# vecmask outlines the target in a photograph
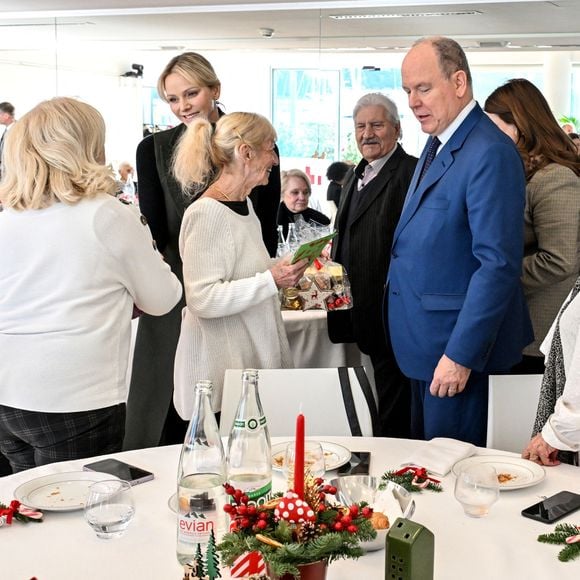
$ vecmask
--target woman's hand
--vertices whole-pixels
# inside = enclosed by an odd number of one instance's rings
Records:
[[[522,453],[522,457],[530,460],[542,465],[553,466],[560,464],[560,462],[557,458],[558,449],[551,446],[544,440],[541,434],[539,434],[532,438],[528,445]]]
[[[290,263],[292,259],[292,255],[289,255],[282,258],[278,262],[274,264],[270,270],[278,288],[286,288],[296,286],[303,275],[304,272],[308,265],[308,260],[303,259],[292,265]]]
[[[332,239],[323,249],[320,256],[322,258],[325,260],[331,260],[332,243]]]

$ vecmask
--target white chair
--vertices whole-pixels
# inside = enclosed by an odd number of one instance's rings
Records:
[[[487,447],[519,453],[524,449],[530,439],[535,418],[542,379],[542,375],[490,375],[489,381],[488,427],[487,432]]]
[[[295,434],[296,415],[301,412],[306,416],[306,436],[351,436],[357,434],[351,423],[358,421],[361,436],[372,436],[377,419],[375,400],[362,367],[353,368],[349,368],[342,371],[349,377],[352,406],[344,403],[349,400],[348,389],[341,388],[338,368],[289,369],[259,369],[259,388],[260,398],[268,421],[269,431],[272,436],[291,436]],[[241,370],[228,369],[225,373],[221,412],[220,431],[222,435],[227,435],[231,428],[241,393]],[[347,407],[351,408],[351,417],[348,416]],[[362,380],[358,382],[357,371]]]

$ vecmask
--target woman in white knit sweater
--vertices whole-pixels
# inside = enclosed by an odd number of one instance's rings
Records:
[[[206,119],[198,119],[190,124],[178,147],[174,165],[175,176],[187,192],[205,190],[202,196],[186,210],[180,232],[180,251],[182,259],[186,300],[175,364],[175,406],[182,418],[189,418],[192,408],[194,383],[199,380],[210,379],[214,385],[212,405],[214,412],[219,412],[225,369],[230,368],[283,368],[293,366],[277,297],[277,289],[296,285],[307,265],[306,259],[291,266],[289,257],[273,263],[262,241],[260,225],[248,196],[255,186],[266,184],[272,167],[279,162],[274,150],[276,133],[269,121],[260,115],[248,113],[233,113],[220,118],[214,130]]]
[[[105,166],[105,126],[101,115],[91,106],[69,98],[57,98],[39,104],[16,124],[7,137],[4,150],[6,171],[0,189],[0,199],[5,209],[0,214],[0,385],[0,450],[9,460],[14,472],[48,463],[120,451],[125,425],[126,376],[133,305],[145,312],[159,316],[170,310],[181,298],[181,286],[154,247],[150,231],[134,207],[115,200],[116,181],[110,167]]]

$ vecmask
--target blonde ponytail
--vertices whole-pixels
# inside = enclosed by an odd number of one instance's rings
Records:
[[[213,127],[204,117],[194,120],[188,127],[180,139],[173,158],[172,170],[176,179],[183,189],[186,195],[193,196],[206,188],[213,176],[212,141]]]

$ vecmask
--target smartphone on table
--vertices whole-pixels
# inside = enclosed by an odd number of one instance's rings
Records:
[[[352,451],[350,461],[338,468],[337,472],[339,476],[350,475],[368,475],[370,467],[370,452],[362,451]]]
[[[94,471],[108,473],[128,482],[133,486],[154,479],[153,473],[113,458],[109,458],[92,463],[83,466],[83,470],[88,471]]]
[[[580,509],[580,494],[567,491],[562,491],[552,496],[525,509],[521,512],[523,516],[542,522],[550,524],[579,509]]]

